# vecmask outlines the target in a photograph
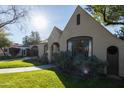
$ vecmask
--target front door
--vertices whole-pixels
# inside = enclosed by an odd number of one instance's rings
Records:
[[[108,64],[107,71],[109,75],[118,75],[118,58],[119,60],[118,55],[118,48],[114,46],[112,46],[108,48],[107,51],[107,58]]]

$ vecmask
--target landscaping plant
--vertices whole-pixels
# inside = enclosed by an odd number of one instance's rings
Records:
[[[100,74],[104,74],[105,66],[106,66],[106,62],[104,62],[96,57],[96,56],[87,57],[83,55],[80,55],[72,56],[72,53],[70,52],[59,52],[61,53],[56,53],[53,55],[54,63],[56,64],[65,71],[76,75],[85,76],[89,76],[94,77],[94,76],[96,77],[100,75]]]
[[[47,55],[47,53],[45,54],[40,58],[38,58],[39,62],[43,64],[48,64],[49,63]]]

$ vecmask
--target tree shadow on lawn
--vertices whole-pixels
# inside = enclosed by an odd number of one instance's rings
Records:
[[[1,60],[0,61],[11,62],[21,60],[23,61],[21,62],[30,63],[36,66],[38,66],[44,64],[40,62],[36,59],[26,59],[16,58],[12,58],[14,59]]]
[[[30,63],[34,65],[35,66],[47,65],[46,64],[48,63],[44,63],[40,61],[37,59],[25,59],[27,60],[23,60],[23,62]]]
[[[22,56],[14,57],[16,56],[0,56],[0,61],[12,61],[17,60],[23,58]]]
[[[33,58],[29,59],[21,58],[22,59],[18,58],[20,59],[16,58],[18,59],[12,59],[1,61],[0,62],[0,69],[5,68],[13,68],[26,67],[30,67],[35,66],[33,67],[37,66],[36,67],[41,69],[48,68],[49,68],[49,66],[47,62],[42,61],[37,58]],[[2,63],[1,64],[1,62],[2,62]],[[43,67],[43,65],[44,65],[44,66]],[[46,66],[45,67],[45,65],[46,65]]]
[[[97,79],[84,79],[71,76],[59,71],[56,69],[49,69],[55,72],[58,77],[64,85],[66,88],[124,88],[124,81],[123,80],[119,80],[105,77],[101,79],[95,78]]]

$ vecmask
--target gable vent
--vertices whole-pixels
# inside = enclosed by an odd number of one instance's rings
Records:
[[[76,17],[77,23],[77,25],[80,25],[80,14],[77,14],[77,19]]]

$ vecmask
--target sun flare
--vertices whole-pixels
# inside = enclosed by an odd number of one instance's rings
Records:
[[[47,26],[48,21],[47,20],[44,16],[39,15],[35,15],[34,17],[33,15],[32,22],[33,26],[38,30],[42,30],[46,28]]]

